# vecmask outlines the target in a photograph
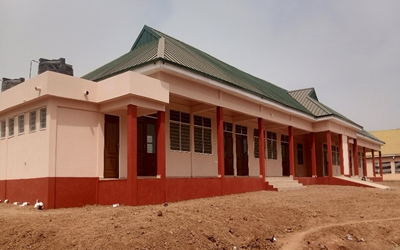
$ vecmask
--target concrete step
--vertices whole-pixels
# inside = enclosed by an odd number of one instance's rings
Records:
[[[267,181],[269,185],[271,185],[279,191],[285,191],[298,189],[305,188],[303,185],[296,180],[292,180],[294,179],[291,177],[266,177],[266,183]]]

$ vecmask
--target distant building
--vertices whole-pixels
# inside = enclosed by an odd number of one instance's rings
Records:
[[[385,145],[382,146],[381,155],[382,164],[383,180],[387,181],[394,180],[400,181],[400,129],[394,129],[390,130],[386,130],[376,131],[369,132],[374,136],[384,141],[385,141]],[[376,174],[380,174],[379,164],[379,160],[376,155],[374,155],[375,169]],[[372,155],[368,155],[368,164],[372,169]]]
[[[284,189],[283,185],[274,182],[278,176],[286,182],[299,182],[305,185],[318,184],[368,186],[375,184],[359,180],[364,175],[374,181],[382,181],[381,176],[366,168],[365,152],[379,152],[384,143],[364,130],[361,126],[320,102],[314,88],[289,91],[233,67],[193,47],[145,25],[129,52],[81,78],[55,72],[47,71],[0,94],[0,199],[32,203],[37,199],[43,201],[46,208],[70,207],[91,204],[113,204],[142,205],[254,191]],[[254,57],[254,63],[263,63]]]

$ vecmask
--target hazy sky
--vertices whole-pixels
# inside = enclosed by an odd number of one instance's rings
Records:
[[[54,59],[65,57],[68,63],[73,65],[75,76],[81,76],[129,51],[140,31],[145,24],[208,53],[242,70],[289,90],[312,87],[316,89],[319,100],[369,130],[376,130],[400,128],[400,0],[337,0],[333,1],[311,0],[292,1],[234,0],[150,0],[80,1],[38,0],[32,1],[0,0],[0,77],[14,78],[29,77],[29,65],[31,60],[41,58]],[[33,65],[32,76],[37,75],[37,65]]]

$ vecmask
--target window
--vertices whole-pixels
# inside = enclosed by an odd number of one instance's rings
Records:
[[[22,114],[18,116],[18,132],[19,134],[23,134],[24,132],[25,121],[24,118],[25,118],[24,114]]]
[[[395,162],[395,173],[400,173],[400,162]]]
[[[363,168],[363,163],[364,165],[363,161],[364,163],[363,154],[360,152],[358,152],[358,162],[359,168]]]
[[[258,129],[254,129],[254,156],[255,158],[259,158],[259,131]]]
[[[1,138],[5,138],[6,134],[6,120],[2,120],[1,123]]]
[[[336,146],[331,146],[332,154],[332,165],[340,165],[336,163],[338,162],[337,155]]]
[[[40,129],[45,129],[46,127],[46,118],[47,112],[46,107],[42,108],[40,110]]]
[[[285,135],[281,135],[281,142],[288,143],[289,143],[289,136]]]
[[[301,144],[297,144],[297,156],[298,162],[296,162],[300,165],[303,165],[304,161],[303,156],[303,145]]]
[[[340,165],[340,152],[339,147],[336,147],[336,153],[337,165]]]
[[[200,116],[196,116],[195,114],[194,119],[194,143],[195,151],[196,153],[200,153],[211,154],[212,152],[211,120],[212,119]]]
[[[385,174],[391,174],[391,162],[382,162],[382,173]],[[380,174],[379,163],[380,162],[375,162],[375,173]],[[400,168],[400,164],[398,164],[398,168]]]
[[[273,132],[267,132],[267,141],[268,155],[268,159],[277,159],[277,134]]]
[[[186,152],[190,151],[190,115],[189,113],[179,112],[181,111],[170,110],[170,150],[186,151]]]
[[[247,136],[247,128],[246,126],[236,125],[235,128],[235,134]]]
[[[223,122],[224,133],[225,132],[233,133],[233,124],[228,122]]]
[[[36,131],[36,110],[32,111],[29,114],[29,131],[32,132]]]
[[[8,123],[9,127],[9,137],[14,136],[14,117],[10,118],[9,119],[9,125]]]

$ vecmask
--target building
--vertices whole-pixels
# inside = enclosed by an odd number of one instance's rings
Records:
[[[361,163],[367,151],[380,152],[383,142],[368,133],[359,125],[320,102],[313,88],[289,91],[246,73],[157,30],[145,25],[129,52],[81,78],[48,71],[0,93],[0,200],[22,201],[42,200],[47,208],[69,207],[90,204],[109,204],[118,203],[130,205],[159,203],[261,190],[278,190],[270,182],[270,177],[283,176],[290,180],[296,180],[305,185],[326,184],[368,186],[373,185],[357,179],[367,175],[372,181],[382,181],[382,175],[376,176]]]
[[[368,166],[371,170],[373,165],[375,165],[375,174],[383,174],[383,181],[400,181],[400,129],[391,129],[393,130],[388,130],[374,131],[370,132],[372,135],[385,141],[385,145],[381,147],[383,148],[377,155],[374,153],[372,158],[372,154],[367,155]],[[382,164],[382,171],[381,173],[380,164]],[[381,156],[381,160],[378,159],[379,156]],[[374,161],[374,164],[371,162]]]

